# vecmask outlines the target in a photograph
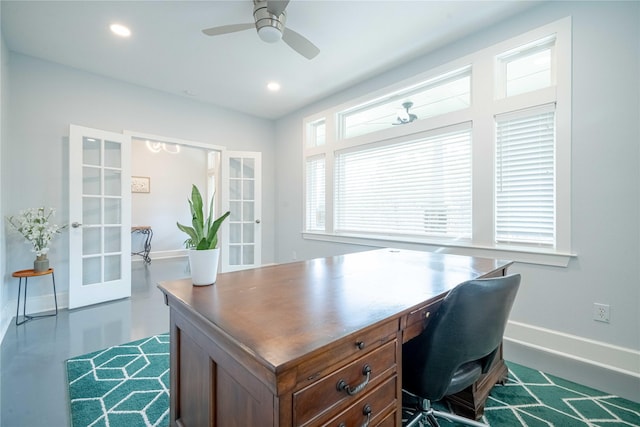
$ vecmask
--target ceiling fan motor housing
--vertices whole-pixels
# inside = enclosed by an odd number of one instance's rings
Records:
[[[258,34],[263,41],[271,43],[275,43],[281,39],[286,20],[286,12],[283,11],[278,17],[268,10],[267,0],[254,0],[254,11],[253,13],[256,27]]]

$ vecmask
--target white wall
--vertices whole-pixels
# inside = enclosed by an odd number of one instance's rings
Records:
[[[69,123],[117,132],[125,130],[201,142],[237,150],[263,152],[263,259],[265,263],[274,262],[274,125],[270,121],[205,104],[193,100],[124,83],[11,52],[10,56],[9,77],[11,83],[6,121],[9,125],[3,141],[2,178],[3,216],[11,215],[24,208],[43,205],[57,208],[57,222],[68,222],[68,141]],[[68,291],[68,235],[64,232],[53,244],[49,257],[55,269],[59,295]],[[19,237],[13,234],[7,236],[6,271],[29,268],[33,260],[33,255]],[[34,299],[39,295],[47,295],[51,292],[49,283],[42,282],[42,289],[35,283],[28,288]],[[12,300],[16,298],[16,286],[8,286],[11,278],[5,275],[3,287],[10,290],[6,298]],[[189,195],[188,189],[180,201],[171,203],[184,203]],[[172,176],[169,168],[166,175]]]
[[[150,177],[151,193],[132,193],[132,225],[147,225],[152,227],[153,233],[151,249],[151,258],[157,258],[178,255],[184,250],[184,242],[187,236],[177,228],[176,221],[188,225],[192,224],[188,203],[191,193],[192,184],[196,184],[206,198],[207,170],[207,150],[182,145],[178,153],[163,151],[151,152],[143,141],[134,139],[132,146],[132,175]],[[134,233],[132,237],[132,252],[142,251],[141,245],[144,236]],[[140,256],[133,259],[140,260]]]
[[[303,117],[368,93],[503,40],[567,16],[572,16],[573,28],[572,247],[578,255],[566,268],[535,265],[515,264],[511,271],[523,273],[523,283],[513,310],[510,333],[517,339],[574,360],[581,358],[610,371],[626,371],[637,400],[640,395],[640,241],[639,177],[640,105],[639,63],[640,47],[640,2],[552,2],[544,4],[379,76],[319,102],[278,121],[276,129],[278,162],[290,167],[277,169],[277,261],[290,261],[294,252],[300,260],[366,248],[306,240],[301,237],[303,215],[302,184],[302,121]],[[592,321],[593,302],[611,304],[611,320],[609,324]],[[593,378],[577,378],[588,384],[598,382]]]
[[[6,85],[7,79],[7,70],[8,52],[2,36],[2,32],[0,27],[0,188],[2,188],[2,161],[3,157],[6,126],[6,122],[5,118],[6,110],[5,106],[7,97]],[[0,344],[9,325],[11,318],[9,312],[10,312],[7,295],[6,286],[2,286],[0,290]],[[6,252],[4,224],[0,228],[0,278],[4,279],[0,282],[4,282],[6,268],[5,267],[5,254]],[[4,191],[0,196],[0,215],[3,211],[3,207]],[[2,356],[0,353],[0,366],[2,366]],[[2,410],[0,404],[0,416]]]

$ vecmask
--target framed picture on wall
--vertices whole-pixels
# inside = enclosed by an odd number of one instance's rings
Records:
[[[131,193],[150,193],[150,177],[132,176],[131,183]]]

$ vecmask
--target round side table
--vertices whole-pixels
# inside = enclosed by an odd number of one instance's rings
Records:
[[[30,320],[37,318],[57,316],[58,312],[57,300],[54,271],[52,267],[47,270],[40,272],[36,272],[32,269],[22,270],[12,273],[12,277],[19,278],[19,285],[15,324],[20,325]],[[46,275],[51,275],[53,284],[55,307],[55,314],[40,315],[34,316],[26,315],[27,289],[28,283],[28,278],[33,277],[43,276]],[[23,313],[23,320],[19,322],[18,319],[19,315],[20,297],[22,281],[23,277],[25,284],[24,290]]]

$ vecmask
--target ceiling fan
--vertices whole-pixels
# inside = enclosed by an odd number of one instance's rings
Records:
[[[397,116],[396,121],[391,124],[396,125],[401,125],[410,123],[418,119],[417,115],[410,113],[409,110],[413,105],[413,102],[407,101],[402,104],[404,110],[399,110]]]
[[[286,19],[286,8],[290,0],[253,0],[254,4],[254,23],[248,23],[234,24],[215,27],[202,30],[205,35],[213,36],[237,32],[253,28],[257,30],[259,37],[264,41],[270,43],[276,43],[281,39],[294,50],[308,59],[312,59],[319,53],[319,49],[311,42],[303,36],[296,32],[290,29],[285,27]]]

